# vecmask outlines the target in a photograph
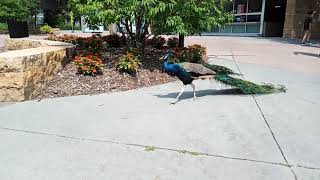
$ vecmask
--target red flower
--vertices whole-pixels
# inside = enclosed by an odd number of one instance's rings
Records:
[[[84,71],[87,71],[88,69],[88,67],[87,66],[83,66],[80,68]]]

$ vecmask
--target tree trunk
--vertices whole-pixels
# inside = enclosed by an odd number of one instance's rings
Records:
[[[182,47],[184,47],[184,40],[185,36],[180,34],[179,35],[179,45],[177,46]]]
[[[35,16],[34,21],[34,27],[36,30],[37,24],[37,14],[33,15]]]

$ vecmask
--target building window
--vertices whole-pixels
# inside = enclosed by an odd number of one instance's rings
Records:
[[[228,8],[233,7],[231,11],[234,15],[234,19],[232,23],[226,25],[220,28],[215,28],[211,31],[214,33],[232,33],[236,34],[238,33],[242,33],[261,34],[261,27],[263,23],[261,23],[262,16],[263,10],[263,3],[265,3],[265,0],[233,0],[227,5],[228,9],[226,10],[231,10]]]

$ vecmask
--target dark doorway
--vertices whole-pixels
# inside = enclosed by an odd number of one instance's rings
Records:
[[[268,37],[282,37],[283,33],[285,19],[286,9],[287,0],[266,0],[264,23],[264,27],[263,36]]]

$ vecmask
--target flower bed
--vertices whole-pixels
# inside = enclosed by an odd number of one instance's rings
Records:
[[[124,41],[119,36],[113,35],[107,36],[94,36],[87,38],[83,38],[72,36],[51,37],[51,40],[55,40],[72,43],[77,45],[77,53],[72,62],[65,67],[66,68],[48,82],[40,97],[38,98],[48,98],[68,96],[95,94],[104,93],[134,89],[149,86],[175,81],[177,79],[169,75],[163,70],[163,62],[159,59],[169,47],[165,46],[167,42],[164,38],[158,37],[148,41],[154,45],[146,49],[144,60],[140,58],[141,53],[136,49],[128,49],[125,45]],[[175,55],[172,61],[184,61],[193,62],[191,58],[201,58],[206,56],[206,51],[203,47],[196,45],[185,48],[181,48],[175,47],[177,43],[177,39],[171,39],[170,46],[174,47]]]
[[[121,56],[127,52],[125,48],[108,48],[104,54],[105,67],[101,69],[101,73],[96,76],[85,76],[78,74],[78,70],[74,63],[74,62],[67,65],[65,69],[53,78],[47,85],[39,98],[49,98],[80,95],[89,95],[112,92],[122,91],[161,84],[163,83],[175,81],[177,79],[169,75],[163,71],[162,63],[159,59],[164,51],[158,50],[154,50],[148,49],[146,52],[146,58],[141,61],[141,66],[134,76],[130,74],[121,72],[116,69],[116,65],[120,56]]]

